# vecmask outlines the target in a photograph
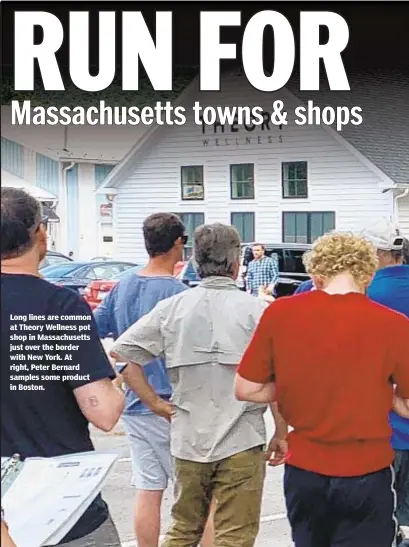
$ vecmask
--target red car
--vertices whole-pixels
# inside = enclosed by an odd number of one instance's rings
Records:
[[[91,282],[86,288],[83,296],[93,311],[101,303],[108,293],[119,280],[115,280],[105,281],[97,280]]]
[[[99,306],[109,292],[116,284],[123,275],[127,274],[134,273],[144,267],[139,265],[134,267],[130,268],[119,274],[110,280],[94,280],[85,288],[83,296],[91,308],[93,310]]]
[[[179,261],[175,266],[173,274],[178,279],[183,269],[186,264],[187,263],[183,261]]]
[[[116,284],[122,276],[128,273],[135,273],[143,267],[141,266],[137,266],[127,270],[110,280],[96,280],[91,282],[86,288],[83,296],[90,306],[92,310],[96,309],[101,303],[109,292]],[[178,278],[185,264],[184,262],[178,262],[175,267],[174,272],[174,276]]]

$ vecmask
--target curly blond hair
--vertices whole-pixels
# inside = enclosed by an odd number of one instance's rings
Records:
[[[368,285],[374,274],[378,266],[377,252],[374,246],[364,238],[356,235],[345,233],[330,232],[316,240],[311,251],[304,254],[303,260],[307,273],[313,277],[323,280],[327,280],[343,273],[349,273],[359,287],[364,288]]]

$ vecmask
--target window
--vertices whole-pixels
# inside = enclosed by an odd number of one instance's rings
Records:
[[[78,269],[78,265],[71,263],[73,262],[62,263],[63,264],[52,265],[48,266],[42,270],[42,274],[46,279],[53,278],[58,278],[68,276],[68,277],[73,276]]]
[[[231,199],[254,199],[254,164],[236,164],[230,166]]]
[[[63,263],[69,263],[71,262],[68,257],[66,257],[63,255],[56,254],[56,255],[48,253],[47,254],[46,256],[40,264],[40,269],[45,267],[48,266],[55,265]]]
[[[188,237],[188,241],[185,247],[185,253],[184,260],[188,260],[192,256],[194,232],[197,227],[205,223],[205,218],[204,213],[175,213],[182,221],[185,226],[186,234]]]
[[[307,162],[284,162],[282,165],[282,182],[283,198],[307,198],[308,196]]]
[[[204,181],[203,166],[185,166],[181,168],[181,180],[182,200],[204,200]]]
[[[335,212],[283,212],[283,243],[311,243],[320,236],[335,228]]]
[[[231,223],[238,231],[240,235],[241,241],[245,243],[255,242],[255,214],[252,212],[232,212],[231,215]]]
[[[1,137],[1,167],[7,171],[19,177],[24,178],[24,147],[16,143],[5,138]]]

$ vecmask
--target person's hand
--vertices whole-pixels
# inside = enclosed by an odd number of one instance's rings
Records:
[[[166,419],[170,422],[175,411],[173,406],[170,402],[165,400],[158,397],[155,401],[150,407],[150,411],[151,410],[157,415]]]
[[[258,297],[263,300],[267,302],[274,302],[275,300],[271,293],[269,293],[267,288],[263,286],[260,286],[258,293]]]
[[[268,445],[267,449],[265,453],[265,458],[269,465],[274,466],[282,465],[285,462],[288,450],[288,442],[275,436],[274,435]]]

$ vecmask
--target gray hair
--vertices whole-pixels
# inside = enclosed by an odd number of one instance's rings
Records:
[[[194,260],[199,276],[203,278],[214,276],[232,277],[234,273],[234,265],[238,263],[240,259],[240,237],[238,232],[234,227],[218,223],[199,226],[195,231],[194,238]]]

